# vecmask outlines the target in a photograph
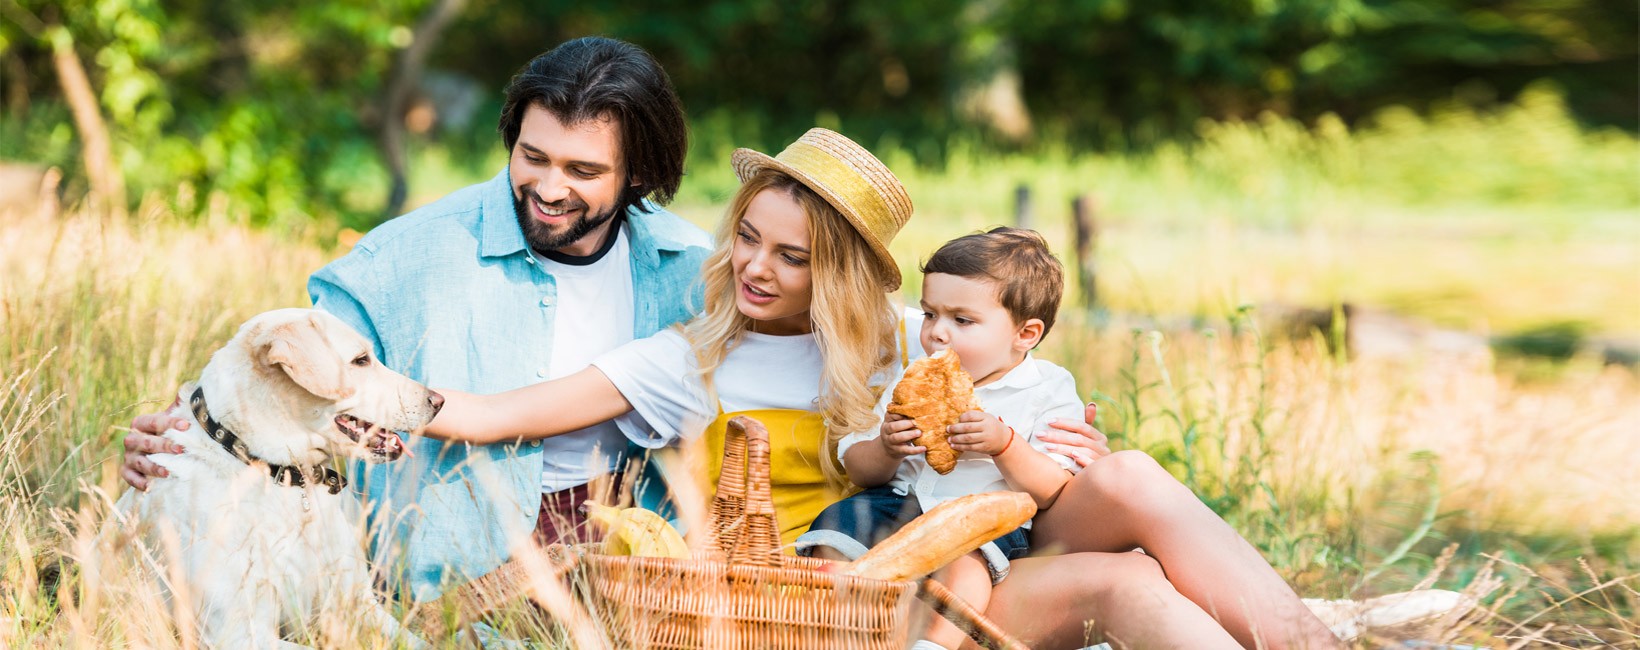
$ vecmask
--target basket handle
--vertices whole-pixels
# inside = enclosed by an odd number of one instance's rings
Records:
[[[1028,646],[1014,638],[942,584],[931,578],[926,578],[919,585],[918,596],[931,606],[936,612],[951,622],[982,646],[1000,650],[1029,650]]]
[[[771,494],[770,444],[766,427],[756,419],[746,416],[736,416],[727,423],[724,444],[724,459],[712,505],[710,529],[729,563],[777,567],[781,565],[779,530]]]

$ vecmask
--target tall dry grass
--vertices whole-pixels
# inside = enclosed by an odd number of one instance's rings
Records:
[[[1400,590],[1425,581],[1486,595],[1484,609],[1442,627],[1405,633],[1485,643],[1640,646],[1635,573],[1640,573],[1640,482],[1640,383],[1630,372],[1572,363],[1547,380],[1522,381],[1483,362],[1432,357],[1381,363],[1340,359],[1320,339],[1281,340],[1263,335],[1249,314],[1233,314],[1220,323],[1162,332],[1093,324],[1072,312],[1056,330],[1044,354],[1075,370],[1084,394],[1096,395],[1103,408],[1102,425],[1122,447],[1149,450],[1242,532],[1306,595],[1334,597]],[[76,213],[53,219],[11,216],[0,222],[0,450],[0,647],[190,647],[187,615],[160,596],[159,584],[174,579],[120,533],[99,538],[110,499],[124,487],[115,474],[121,428],[137,413],[155,410],[245,318],[269,308],[305,305],[304,277],[338,252],[310,234],[258,232],[219,215],[187,228],[157,209],[123,223]],[[361,630],[341,630],[363,647],[392,645]],[[502,626],[549,634],[526,618],[505,619]]]

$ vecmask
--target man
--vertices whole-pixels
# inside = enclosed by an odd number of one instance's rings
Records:
[[[511,155],[507,168],[488,182],[469,187],[372,230],[350,253],[314,273],[308,286],[315,305],[345,320],[374,343],[376,356],[386,365],[428,385],[490,394],[573,373],[604,352],[688,318],[699,302],[694,281],[711,244],[704,232],[654,204],[669,202],[681,182],[687,137],[682,107],[665,73],[647,53],[634,45],[606,38],[583,38],[563,44],[533,60],[510,82],[499,127]],[[533,530],[546,541],[572,537],[585,518],[577,509],[590,496],[589,483],[617,472],[629,444],[614,421],[542,442],[467,447],[416,438],[411,461],[352,470],[369,506],[379,562],[402,567],[412,597],[431,600],[445,587],[483,574],[507,559],[509,546]],[[127,438],[126,479],[139,489],[164,472],[143,456],[170,450],[166,439],[134,433]],[[159,414],[138,417],[133,429],[156,434],[177,423]],[[642,429],[642,420],[631,419],[619,425]]]

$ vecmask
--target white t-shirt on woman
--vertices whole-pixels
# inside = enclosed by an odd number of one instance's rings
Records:
[[[719,413],[719,404],[709,404],[699,377],[695,356],[684,336],[674,328],[632,342],[598,357],[592,364],[608,377],[649,426],[641,430],[628,419],[618,421],[627,437],[637,445],[656,449],[682,437],[691,438],[703,431]],[[817,410],[821,371],[821,353],[813,334],[775,336],[748,332],[727,354],[713,376],[722,412],[771,409]]]

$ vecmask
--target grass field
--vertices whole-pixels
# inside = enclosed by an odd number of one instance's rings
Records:
[[[1393,115],[1359,134],[1282,123],[1204,126],[1204,144],[1126,156],[959,157],[944,170],[924,170],[884,154],[906,177],[920,213],[894,247],[907,269],[946,238],[1009,218],[1012,186],[1028,179],[1037,190],[1036,224],[1063,246],[1067,198],[1092,191],[1101,203],[1101,311],[1069,306],[1042,353],[1072,368],[1118,446],[1152,453],[1241,531],[1307,597],[1365,596],[1427,584],[1481,595],[1485,607],[1435,630],[1396,631],[1396,635],[1500,647],[1640,647],[1640,383],[1633,371],[1580,357],[1551,362],[1459,359],[1433,355],[1347,361],[1316,337],[1281,336],[1242,305],[1284,303],[1323,307],[1339,300],[1359,301],[1481,334],[1502,334],[1566,322],[1589,334],[1634,338],[1640,331],[1640,150],[1631,136],[1580,131],[1553,108],[1527,103],[1497,114],[1455,113],[1426,120]],[[122,431],[133,415],[157,409],[247,317],[269,308],[306,305],[305,275],[342,252],[331,223],[292,232],[251,229],[221,203],[178,216],[160,199],[121,222],[71,211],[56,218],[0,216],[0,592],[0,647],[187,646],[176,612],[93,538],[103,504],[123,487],[113,470]],[[692,175],[675,209],[703,225],[714,221],[729,186],[726,171]],[[443,189],[489,173],[445,170]],[[440,170],[436,155],[424,158],[423,177]],[[695,170],[724,153],[702,151]],[[423,181],[424,200],[441,184]]]

